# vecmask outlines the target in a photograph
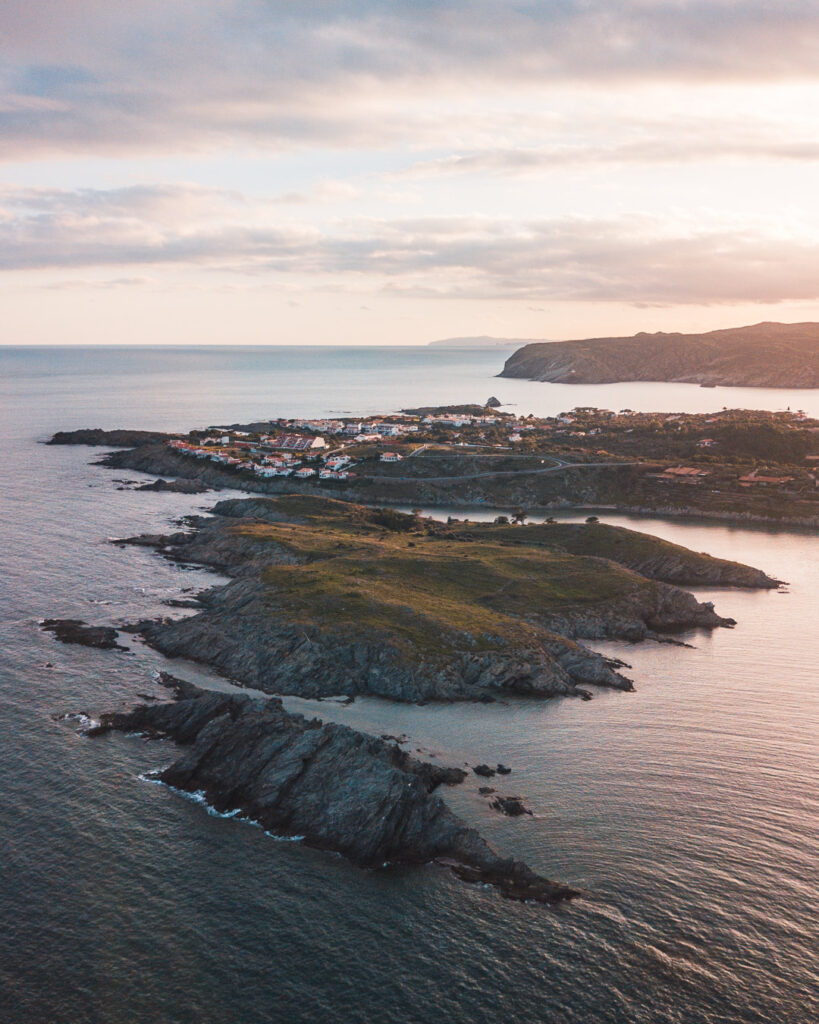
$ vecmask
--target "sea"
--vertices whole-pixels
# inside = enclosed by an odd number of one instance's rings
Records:
[[[170,564],[149,550],[111,545],[111,538],[169,530],[180,517],[210,507],[216,496],[135,492],[131,481],[148,478],[96,466],[101,449],[42,445],[55,430],[89,426],[176,429],[281,416],[353,415],[497,397],[509,411],[550,415],[577,406],[701,412],[729,407],[819,410],[819,393],[647,384],[584,387],[498,379],[504,352],[415,348],[0,348],[0,1021],[7,1024],[226,1024],[394,1022],[398,1024],[807,1024],[819,1020],[819,628],[819,539],[815,532],[600,513],[604,519],[714,554],[747,562],[789,583],[775,593],[699,589],[737,628],[685,635],[690,646],[597,644],[629,664],[636,692],[595,691],[592,702],[505,700],[492,705],[402,706],[366,698],[349,705],[290,700],[289,707],[376,733],[406,733],[412,749],[449,764],[504,761],[514,769],[503,789],[525,797],[534,817],[508,820],[489,809],[474,778],[442,795],[501,851],[585,892],[582,899],[553,908],[508,901],[493,890],[464,884],[438,866],[360,871],[340,857],[276,838],[150,781],[149,773],[173,761],[173,745],[132,736],[84,737],[83,720],[162,692],[155,675],[162,668],[218,689],[231,685],[200,667],[164,658],[136,641],[120,652],[62,646],[38,627],[45,617],[75,617],[99,625],[185,612],[165,604],[219,581],[212,573]],[[494,510],[437,509],[429,514],[491,518]]]

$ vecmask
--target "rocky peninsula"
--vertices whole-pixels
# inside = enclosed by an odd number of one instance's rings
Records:
[[[582,639],[660,639],[684,630],[734,625],[667,579],[769,588],[777,582],[749,567],[704,556],[631,531],[590,524],[532,526],[445,524],[388,509],[374,509],[332,499],[292,495],[265,499],[234,499],[217,503],[213,515],[189,519],[190,530],[166,536],[147,535],[118,542],[151,546],[176,561],[212,567],[230,577],[228,583],[199,595],[201,610],[189,617],[142,623],[135,626],[163,654],[204,662],[245,685],[273,693],[310,697],[373,695],[400,701],[491,700],[506,692],[541,697],[588,695],[588,684],[627,690],[633,686],[618,664],[584,647]]]
[[[288,713],[279,700],[204,691],[185,681],[166,676],[162,680],[176,691],[174,702],[139,706],[130,711],[104,714],[88,735],[100,735],[112,730],[173,739],[182,749],[181,757],[158,775],[159,780],[183,792],[200,794],[220,813],[239,813],[275,835],[301,838],[307,845],[340,853],[359,866],[373,868],[391,864],[442,863],[465,881],[492,885],[508,898],[550,903],[580,895],[578,890],[545,879],[520,861],[499,856],[479,834],[455,815],[434,791],[442,784],[456,784],[464,778],[463,770],[442,768],[413,758],[396,745],[343,726]]]
[[[640,333],[632,337],[597,338],[547,343],[527,343],[508,358],[500,376],[557,383],[600,384],[630,381],[675,382],[697,383],[701,385],[779,388],[819,388],[819,323],[786,324],[767,322],[745,327],[719,330],[701,334],[661,333]]]
[[[467,772],[422,761],[402,750],[398,742],[286,711],[278,695],[312,698],[375,696],[399,702],[470,701],[490,703],[511,694],[540,700],[557,696],[591,698],[591,685],[631,691],[626,664],[585,647],[586,639],[675,642],[674,633],[735,625],[680,586],[702,584],[773,589],[779,583],[758,570],[599,522],[516,524],[501,517],[493,523],[439,522],[422,516],[315,494],[294,493],[220,501],[208,515],[185,517],[178,532],[118,539],[114,544],[148,546],[177,563],[212,567],[228,581],[202,592],[180,616],[122,626],[167,655],[204,663],[237,683],[275,696],[213,692],[165,675],[176,699],[103,714],[91,735],[117,731],[171,739],[181,747],[180,756],[157,777],[167,785],[202,797],[220,813],[246,817],[270,832],[341,854],[362,867],[436,862],[463,880],[492,886],[511,899],[550,903],[578,896],[578,890],[546,879],[518,860],[503,857],[451,811],[436,789],[463,781]],[[71,620],[50,620],[43,624],[63,641],[113,647],[117,631]],[[514,820],[532,814],[521,796],[498,793],[488,785],[479,790],[493,810]],[[130,454],[158,453],[177,458],[164,435],[129,436]],[[509,767],[478,764],[472,771],[480,777],[508,776]],[[106,444],[106,434],[91,430],[79,443]]]

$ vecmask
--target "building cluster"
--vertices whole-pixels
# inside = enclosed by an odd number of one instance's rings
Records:
[[[319,436],[294,434],[262,435],[257,441],[245,439],[250,435],[235,430],[232,434],[204,437],[196,443],[179,439],[170,440],[169,445],[180,454],[209,461],[223,466],[250,471],[262,478],[285,477],[293,476],[298,479],[345,480],[351,476],[350,470],[353,460],[345,454],[339,452],[322,455],[327,443]]]
[[[662,473],[656,474],[656,478],[662,482],[672,482],[693,485],[700,484],[705,477],[709,475],[709,471],[698,467],[678,466],[666,468]]]
[[[427,415],[422,418],[422,422],[426,427],[438,426],[456,428],[461,428],[471,426],[482,426],[498,424],[502,417],[492,415],[462,414],[441,413]]]
[[[379,417],[361,420],[302,419],[283,421],[283,425],[303,430],[309,430],[317,434],[325,434],[340,438],[351,439],[360,442],[378,441],[384,437],[398,437],[418,433],[420,428],[416,418],[401,414],[388,418]]]
[[[658,445],[654,453],[657,464],[646,467],[660,483],[719,486],[724,485],[752,488],[793,485],[797,477],[776,475],[759,467],[738,479],[726,480],[722,436],[696,436],[709,430],[707,425],[751,421],[763,415],[726,410],[706,418],[686,414],[653,414],[580,407],[550,417],[516,416],[481,411],[436,410],[426,414],[393,414],[355,419],[282,419],[266,422],[253,431],[212,426],[189,437],[168,442],[180,453],[265,477],[289,477],[327,481],[348,479],[357,463],[379,460],[383,464],[398,464],[413,446],[418,455],[429,449],[485,448],[538,454],[542,442],[571,443],[573,439],[585,439],[584,449],[602,458],[612,457],[604,446],[636,431],[644,452],[651,451],[649,431],[658,431]],[[671,458],[684,458],[677,449],[666,447],[668,428],[698,432],[691,439],[699,452],[709,456],[706,467],[695,456],[695,465],[667,465]],[[787,412],[772,416],[784,428],[819,429],[806,424],[804,414]],[[806,470],[815,470],[819,456],[808,455]],[[819,478],[813,473],[805,473],[811,484],[819,487]]]

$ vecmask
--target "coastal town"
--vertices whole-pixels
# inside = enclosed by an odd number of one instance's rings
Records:
[[[407,444],[411,453],[434,439],[440,441],[440,432],[494,426],[502,422],[502,416],[489,414],[433,412],[425,415],[405,414],[366,420],[304,419],[272,421],[268,431],[210,427],[205,431],[192,433],[188,439],[173,438],[167,443],[178,453],[213,462],[218,465],[251,472],[262,478],[293,477],[300,480],[345,481],[355,477],[354,466],[363,461],[376,459],[388,465],[398,463],[405,457]],[[456,432],[452,436],[455,441],[460,435]],[[511,427],[514,438],[517,427]]]
[[[641,413],[582,407],[552,417],[518,416],[498,410],[493,399],[485,406],[475,405],[413,410],[362,419],[283,419],[231,428],[212,426],[166,442],[175,453],[267,480],[275,477],[325,485],[356,482],[356,477],[425,478],[435,461],[447,460],[447,472],[457,476],[451,461],[475,474],[526,472],[556,463],[561,467],[638,466],[647,482],[670,490],[698,488],[720,493],[771,490],[794,497],[814,493],[819,485],[819,422],[796,410],[775,413],[731,410],[706,415]]]

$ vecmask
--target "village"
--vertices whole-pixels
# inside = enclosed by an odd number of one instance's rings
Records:
[[[658,486],[715,487],[714,493],[762,488],[803,494],[819,486],[819,423],[799,411],[776,413],[730,410],[708,415],[643,413],[580,407],[553,417],[516,416],[489,406],[476,405],[414,410],[362,419],[279,419],[238,429],[213,426],[167,442],[178,453],[265,478],[287,478],[324,484],[354,481],[357,475],[395,475],[389,468],[411,457],[413,465],[402,472],[422,475],[421,460],[460,455],[487,468],[528,470],[543,456],[560,459],[565,465],[596,465],[639,464]]]
[[[353,467],[363,460],[375,457],[382,463],[393,464],[401,461],[405,456],[397,447],[385,447],[385,442],[407,441],[422,435],[429,442],[429,434],[435,430],[494,425],[500,422],[501,416],[442,412],[421,416],[406,414],[362,420],[300,419],[271,421],[269,432],[210,427],[205,431],[193,431],[190,440],[174,438],[167,443],[181,454],[211,461],[219,465],[252,472],[262,478],[293,477],[300,480],[345,481],[356,476]]]

